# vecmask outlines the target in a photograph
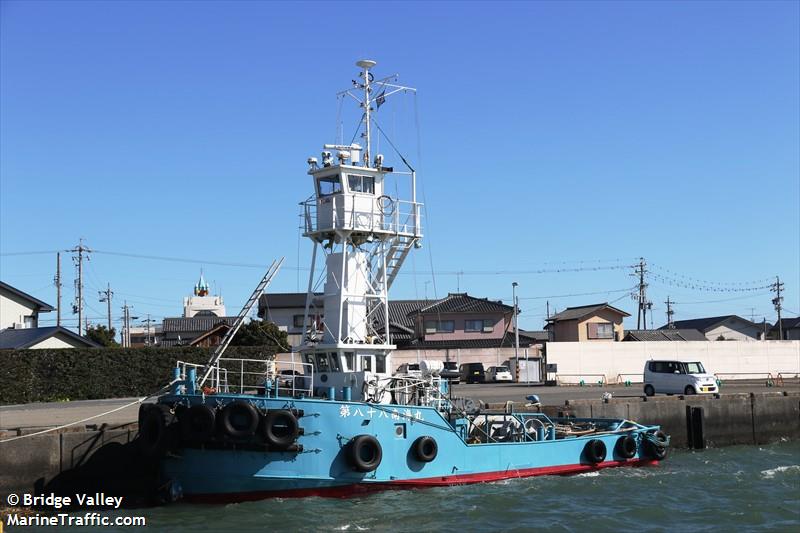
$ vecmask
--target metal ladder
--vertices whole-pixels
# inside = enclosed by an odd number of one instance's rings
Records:
[[[377,286],[380,286],[385,276],[387,289],[388,290],[397,276],[404,261],[417,240],[417,237],[405,236],[397,236],[393,239],[388,251],[386,261],[386,271],[380,265],[376,278]]]
[[[203,370],[202,376],[198,382],[198,387],[202,387],[205,382],[212,373],[214,368],[236,334],[247,315],[261,294],[270,283],[279,270],[284,260],[284,256],[277,261],[273,261],[266,273],[257,286],[239,313],[232,327],[228,330],[219,346],[215,350]]]

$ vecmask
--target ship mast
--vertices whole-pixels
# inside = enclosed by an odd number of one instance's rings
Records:
[[[329,387],[341,384],[360,391],[358,384],[391,376],[391,352],[394,348],[389,333],[388,291],[410,251],[421,244],[420,204],[416,202],[416,174],[401,155],[410,172],[401,172],[385,166],[382,154],[372,155],[372,125],[379,127],[373,115],[389,96],[399,92],[416,92],[413,88],[395,84],[396,75],[376,81],[371,71],[377,62],[370,60],[357,61],[360,82],[354,81],[351,89],[340,92],[337,96],[352,98],[360,107],[363,145],[324,144],[320,162],[314,157],[310,157],[308,174],[312,177],[315,194],[303,203],[304,235],[312,241],[313,247],[303,326],[305,331],[303,343],[299,348],[307,364],[313,364],[321,386]],[[409,179],[410,199],[392,195],[392,188],[386,185],[389,176],[394,180]],[[325,275],[319,277],[316,270],[318,254],[324,255]]]
[[[360,75],[364,81],[362,85],[364,93],[364,98],[362,104],[364,111],[364,117],[365,131],[364,136],[365,140],[364,165],[368,167],[371,165],[371,103],[370,92],[371,94],[372,75],[370,71],[377,63],[371,60],[360,60],[355,64],[363,69]]]

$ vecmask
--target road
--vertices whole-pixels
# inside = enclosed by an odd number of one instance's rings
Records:
[[[120,410],[80,424],[103,424],[116,425],[137,421],[138,405],[135,398],[117,399],[93,400],[4,406],[0,407],[0,429],[33,428],[42,428],[68,424],[131,404]],[[454,386],[453,395],[491,403],[500,403],[510,400],[520,404],[526,403],[525,397],[531,394],[537,394],[544,405],[563,405],[564,401],[574,399],[601,399],[604,392],[610,392],[615,397],[638,397],[642,395],[641,385],[600,387],[596,386],[579,387],[575,386],[549,387],[507,383],[509,384],[459,384]],[[796,380],[781,387],[767,387],[762,383],[726,382],[721,389],[721,394],[736,393],[790,391],[800,391],[800,385]]]

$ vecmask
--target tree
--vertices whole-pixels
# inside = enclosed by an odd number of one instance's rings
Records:
[[[85,337],[103,346],[113,347],[114,346],[120,346],[115,340],[115,336],[116,332],[113,326],[109,332],[107,327],[102,325],[94,326],[91,325],[87,327]]]
[[[234,346],[273,346],[275,352],[283,352],[292,350],[290,349],[286,332],[281,330],[272,322],[257,320],[253,320],[248,323],[242,325],[230,344]]]

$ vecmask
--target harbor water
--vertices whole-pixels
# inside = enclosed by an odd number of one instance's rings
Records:
[[[146,516],[148,531],[191,532],[228,531],[446,531],[672,531],[800,531],[800,442],[784,442],[763,446],[738,446],[697,451],[673,450],[669,459],[657,467],[615,468],[568,477],[546,476],[494,483],[440,488],[382,492],[344,499],[315,498],[293,499],[275,499],[227,505],[203,505],[177,504],[158,508],[125,510],[124,514]],[[137,528],[104,528],[103,531],[131,531]]]

